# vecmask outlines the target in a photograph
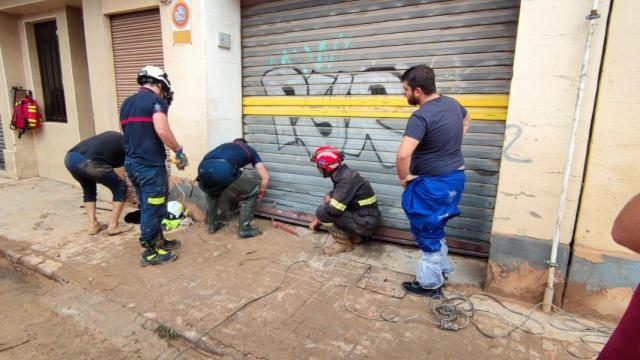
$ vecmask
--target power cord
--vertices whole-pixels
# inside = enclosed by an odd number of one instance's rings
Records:
[[[545,328],[542,322],[533,317],[536,310],[541,307],[543,303],[538,303],[525,312],[520,312],[506,306],[502,301],[491,295],[478,293],[468,296],[458,293],[451,293],[435,299],[430,308],[435,320],[424,317],[427,321],[443,330],[456,332],[464,329],[471,324],[484,336],[491,339],[505,338],[519,330],[532,335],[541,336],[545,333]],[[553,313],[549,320],[549,325],[555,329],[567,332],[580,333],[579,340],[569,344],[566,350],[572,356],[579,359],[591,359],[601,351],[593,345],[605,345],[613,329],[599,321],[591,319],[587,320],[597,325],[592,325],[580,320],[573,314],[567,312],[552,304]],[[423,317],[422,315],[415,315],[401,320],[396,310],[386,307],[378,311],[376,317],[360,314],[349,305],[347,294],[352,284],[345,289],[344,298],[344,308],[349,312],[361,318],[374,321],[383,321],[395,323],[401,323]],[[491,333],[482,328],[477,317],[478,313],[486,314],[509,325],[509,329],[501,333]],[[513,321],[502,315],[491,311],[478,308],[474,300],[482,298],[492,301],[511,314],[521,317],[522,321]],[[583,355],[575,348],[578,343],[587,346],[589,354]],[[526,326],[530,323],[535,324],[540,330],[532,330]]]
[[[529,334],[540,336],[545,333],[545,327],[541,322],[533,317],[536,310],[541,307],[542,303],[536,304],[525,313],[514,310],[505,305],[502,301],[491,295],[478,293],[468,296],[458,293],[452,293],[436,298],[430,307],[431,312],[436,319],[434,320],[419,314],[401,319],[397,310],[390,307],[385,307],[378,311],[376,317],[362,314],[352,308],[348,300],[349,291],[357,280],[349,284],[333,284],[333,280],[325,282],[318,279],[308,259],[302,259],[289,263],[280,282],[276,287],[260,296],[254,298],[243,304],[223,319],[215,324],[197,339],[193,345],[187,347],[178,353],[174,359],[180,358],[189,348],[196,348],[200,341],[244,309],[250,305],[280,290],[288,276],[289,272],[294,265],[305,262],[311,269],[313,276],[317,281],[326,285],[345,286],[343,297],[343,303],[346,311],[366,320],[396,323],[401,323],[421,318],[443,330],[456,332],[465,329],[471,324],[484,336],[491,339],[498,339],[508,337],[516,331],[520,330]],[[601,351],[592,345],[604,345],[612,332],[612,328],[596,320],[588,319],[594,326],[580,320],[573,314],[567,312],[552,304],[553,313],[549,320],[549,326],[562,331],[582,333],[579,340],[570,344],[566,351],[571,355],[580,359],[591,359]],[[479,312],[509,324],[509,329],[502,333],[490,333],[481,327],[476,316]],[[502,315],[491,311],[477,308],[474,299],[484,298],[496,303],[510,314],[522,317],[521,321],[513,321]],[[589,350],[591,354],[587,356],[581,355],[571,347],[575,344],[584,344]],[[275,263],[287,265],[267,257],[245,259],[240,262],[240,266],[246,262],[260,260],[269,260]],[[526,327],[529,322],[537,325],[541,330],[535,331]],[[155,358],[162,356],[163,352]]]

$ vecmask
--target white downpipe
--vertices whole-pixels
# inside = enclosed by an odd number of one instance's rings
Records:
[[[576,139],[579,122],[580,112],[583,100],[592,39],[595,29],[596,21],[599,16],[598,12],[599,0],[593,0],[590,14],[586,17],[589,21],[589,27],[579,78],[579,83],[574,112],[571,135],[567,157],[565,165],[560,203],[550,257],[547,264],[548,270],[548,274],[547,285],[545,289],[542,308],[545,313],[550,313],[554,293],[555,275],[557,264],[557,256],[561,233],[561,224],[564,214],[570,178],[574,157]]]

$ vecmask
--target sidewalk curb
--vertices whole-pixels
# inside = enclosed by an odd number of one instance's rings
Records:
[[[4,256],[10,262],[21,266],[39,275],[54,281],[62,285],[69,284],[76,284],[63,275],[58,269],[62,268],[63,264],[46,258],[28,251],[23,252],[3,247],[0,243],[0,255]],[[146,324],[141,324],[145,329],[152,331],[161,326],[171,329],[175,332],[176,338],[181,339],[189,345],[192,349],[201,351],[210,355],[219,356],[229,356],[228,352],[224,350],[216,348],[207,342],[208,335],[187,329],[177,329],[166,324],[153,317],[138,313]],[[101,296],[126,310],[126,307],[110,299],[102,293]]]
[[[61,284],[66,284],[70,281],[57,270],[63,267],[63,264],[32,253],[22,253],[18,251],[4,248],[5,247],[0,247],[0,254],[6,257],[11,263],[20,265],[44,277],[48,278]]]

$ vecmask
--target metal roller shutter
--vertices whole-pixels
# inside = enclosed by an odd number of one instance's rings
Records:
[[[377,237],[405,243],[413,243],[408,223],[400,204],[402,189],[398,184],[395,168],[395,154],[408,118],[415,108],[409,107],[401,93],[400,74],[411,65],[425,63],[435,68],[439,92],[456,97],[471,113],[473,124],[463,143],[468,179],[461,204],[463,215],[448,222],[449,247],[460,252],[486,254],[492,224],[514,53],[519,1],[507,0],[403,0],[375,0],[371,1],[278,1],[242,6],[243,112],[245,138],[260,152],[272,175],[272,184],[268,196],[259,209],[263,214],[299,221],[308,218],[331,185],[329,180],[321,178],[308,157],[315,147],[327,144],[343,149],[350,166],[367,176],[377,193],[384,219]]]
[[[153,65],[164,69],[163,50],[160,14],[158,9],[144,11],[111,16],[111,25],[118,107],[118,109],[126,98],[136,92],[138,88],[136,81],[138,70],[147,65]]]
[[[139,86],[136,82],[138,71],[146,65],[152,65],[164,69],[162,34],[160,13],[158,9],[114,15],[110,17],[115,74],[118,109],[120,109],[123,101],[138,90]],[[125,173],[125,178],[129,188],[127,200],[134,203],[137,201],[131,184]],[[170,163],[167,161],[167,171],[170,175]]]

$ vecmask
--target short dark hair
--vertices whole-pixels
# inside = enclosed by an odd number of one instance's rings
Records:
[[[413,91],[417,88],[421,88],[426,95],[430,95],[436,93],[435,75],[433,69],[426,65],[416,65],[411,67],[404,72],[401,77],[401,81],[406,81]]]
[[[243,138],[237,138],[232,141],[234,142],[241,142],[247,144],[247,141]]]

